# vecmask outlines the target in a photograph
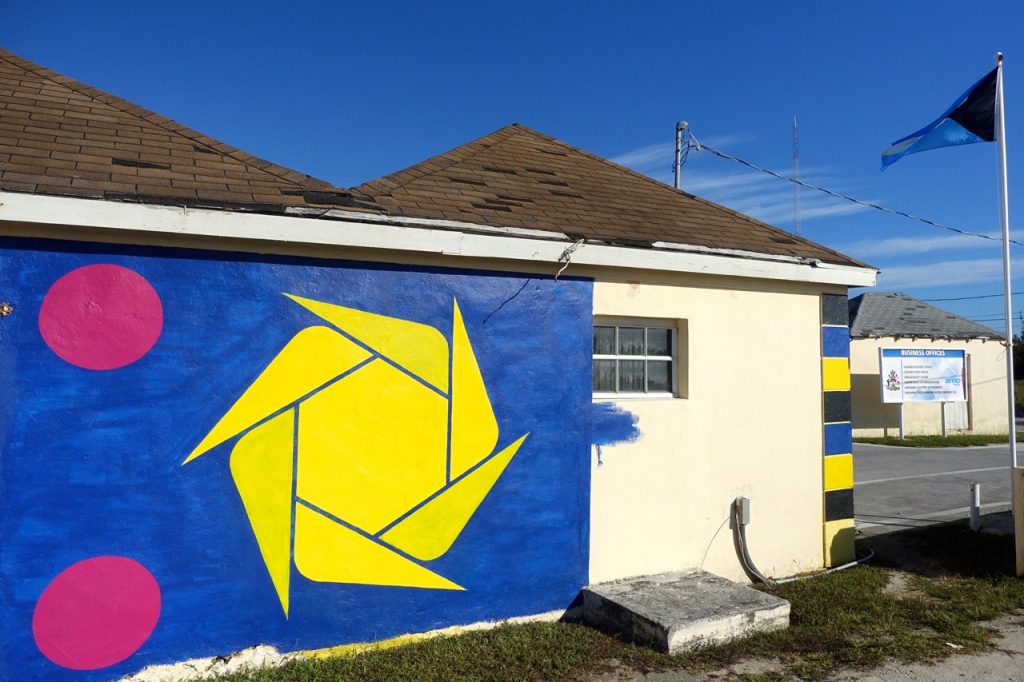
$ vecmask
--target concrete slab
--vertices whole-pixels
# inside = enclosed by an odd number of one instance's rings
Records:
[[[592,585],[583,589],[583,620],[589,625],[661,651],[674,653],[742,638],[758,632],[784,629],[789,625],[790,604],[782,599],[703,571],[660,574]]]

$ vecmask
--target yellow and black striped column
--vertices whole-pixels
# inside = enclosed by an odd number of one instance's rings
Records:
[[[822,330],[823,423],[823,533],[825,566],[837,566],[855,559],[854,544],[853,470],[849,354],[850,348],[848,299],[846,295],[823,294],[821,308]]]

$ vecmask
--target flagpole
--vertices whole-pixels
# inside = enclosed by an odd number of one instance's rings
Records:
[[[1007,394],[1008,398],[1010,459],[1011,467],[1017,468],[1017,457],[1015,415],[1013,345],[1010,244],[1008,209],[1008,187],[1005,132],[1003,79],[1003,56],[1001,52],[996,54],[997,75],[996,80],[995,135],[999,151],[999,189],[1001,225],[1002,229],[1005,331],[1007,346]]]
[[[1015,416],[1013,344],[1010,246],[1008,204],[1008,186],[1005,129],[1003,73],[1003,56],[1001,52],[996,54],[997,77],[996,82],[995,135],[999,150],[999,189],[1003,250],[1003,261],[1006,347],[1007,385],[1012,504],[1015,534],[1016,572],[1018,576],[1024,575],[1024,499],[1024,469],[1018,469]]]

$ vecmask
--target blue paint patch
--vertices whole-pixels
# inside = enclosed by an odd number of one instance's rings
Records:
[[[639,419],[637,415],[622,409],[614,403],[604,402],[594,402],[592,406],[592,444],[599,446],[606,446],[626,442],[635,442],[640,436],[638,425]]]
[[[848,358],[850,354],[850,340],[849,329],[846,327],[822,327],[822,356],[828,358]]]
[[[544,612],[569,606],[588,582],[590,489],[592,285],[590,280],[228,253],[0,238],[0,290],[16,311],[0,321],[0,633],[0,680],[110,680],[150,665],[227,653],[262,642],[289,651],[378,639],[454,625]],[[453,298],[457,299],[498,423],[502,447],[524,432],[530,435],[450,549],[425,567],[465,587],[460,591],[317,582],[303,577],[292,565],[290,614],[285,618],[230,472],[230,442],[184,467],[183,459],[294,335],[320,319],[283,296],[283,292],[429,325],[451,340]],[[44,589],[65,568],[85,558],[110,555],[132,558],[150,570],[162,592],[162,612],[152,635],[128,660],[93,672],[56,667],[36,647],[31,626],[35,605]],[[37,322],[42,299],[56,279],[79,267],[105,263],[122,265],[145,277],[161,297],[164,315],[163,333],[147,355],[120,369],[94,372],[66,363],[43,342]],[[598,421],[603,442],[629,439],[636,422],[626,413]]]
[[[824,425],[824,443],[825,455],[845,454],[852,453],[852,427],[850,423],[846,422],[844,423],[832,423]]]

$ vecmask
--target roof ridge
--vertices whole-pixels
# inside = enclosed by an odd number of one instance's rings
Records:
[[[0,47],[0,58],[53,83],[67,88],[117,110],[139,118],[150,124],[214,150],[223,155],[302,189],[348,191],[329,182],[260,158],[222,142],[126,99],[111,94],[26,59]]]
[[[519,124],[512,124],[522,131],[531,133],[550,142],[555,143],[619,170],[623,171],[636,178],[641,179],[658,187],[662,191],[668,190],[673,193],[678,193],[702,203],[724,210],[735,216],[755,223],[779,235],[795,238],[841,257],[846,260],[854,260],[833,249],[777,227],[735,210],[702,197],[675,188],[644,174],[553,137]]]
[[[913,313],[915,309],[919,313],[954,322],[962,326],[971,333],[979,334],[984,331],[994,338],[1002,338],[1002,334],[989,326],[900,291],[884,291],[880,292],[865,292],[850,299],[851,310],[850,323],[851,334],[868,334],[877,333],[883,336],[927,336],[927,333],[903,332],[894,332],[891,327],[886,326],[877,321],[872,325],[872,319],[864,320],[862,316],[878,316],[888,312],[887,317],[905,321],[899,316]],[[934,338],[978,338],[965,336],[958,332],[949,332],[945,333],[936,330],[933,334]],[[886,299],[894,302],[887,305]]]
[[[481,137],[425,159],[410,166],[398,170],[392,173],[369,180],[352,188],[352,192],[359,192],[364,188],[374,183],[389,182],[388,190],[397,189],[426,175],[430,175],[441,172],[460,162],[467,160],[481,153],[509,137],[512,129],[519,125],[514,123],[498,129]],[[422,165],[437,161],[446,157],[450,157],[442,168],[426,171],[418,170]],[[394,179],[404,175],[410,177],[400,180]]]

